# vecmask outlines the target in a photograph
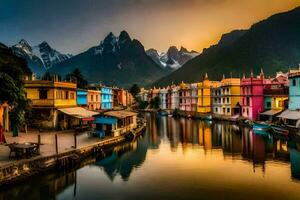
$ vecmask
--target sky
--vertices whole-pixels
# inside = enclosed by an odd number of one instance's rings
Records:
[[[181,46],[201,52],[203,48],[207,47],[218,42],[222,34],[235,29],[248,29],[252,24],[264,19],[276,13],[287,11],[292,9],[300,5],[300,0],[0,0],[0,42],[10,46],[16,43],[22,38],[28,41],[32,45],[36,45],[46,40],[52,47],[63,53],[67,53],[76,54],[84,51],[91,47],[99,44],[110,31],[119,36],[120,31],[125,30],[129,33],[132,38],[136,38],[144,45],[145,49],[154,48],[161,52],[165,52],[169,47],[174,45],[179,48]]]

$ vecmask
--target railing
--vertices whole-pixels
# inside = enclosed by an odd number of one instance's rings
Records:
[[[32,105],[35,106],[54,106],[54,99],[31,99]]]

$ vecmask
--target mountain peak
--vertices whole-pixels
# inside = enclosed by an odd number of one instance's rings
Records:
[[[120,32],[119,39],[121,41],[130,39],[128,40],[132,40],[131,39],[129,35],[128,32],[127,32],[124,30]]]
[[[179,51],[183,53],[189,53],[189,51],[184,47],[182,45]]]

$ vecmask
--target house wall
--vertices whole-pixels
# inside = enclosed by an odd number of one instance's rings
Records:
[[[88,108],[90,110],[100,110],[101,108],[101,94],[99,90],[88,90],[88,94],[87,98]]]
[[[101,90],[101,108],[102,110],[111,109],[113,108],[113,96],[112,89],[108,87],[102,87]]]
[[[291,110],[295,110],[300,109],[300,76],[296,76],[294,77],[289,77],[289,109]]]

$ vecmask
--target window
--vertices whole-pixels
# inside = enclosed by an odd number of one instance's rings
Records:
[[[296,80],[294,78],[292,81],[292,85],[295,86],[296,86]]]
[[[271,108],[271,102],[267,102],[267,108]]]
[[[96,100],[98,103],[98,95],[96,95]]]
[[[227,113],[230,113],[230,108],[227,108]]]
[[[69,91],[66,91],[65,94],[65,99],[69,99]]]
[[[227,103],[229,103],[229,98],[227,96]]]
[[[94,97],[95,96],[91,95],[91,101],[94,101]]]
[[[74,93],[72,93],[74,92],[70,93],[70,99],[74,99]]]
[[[215,108],[215,113],[219,112],[218,111],[218,108]]]
[[[250,98],[248,96],[246,99],[246,105],[249,106],[250,104]]]
[[[47,99],[47,90],[40,90],[39,93],[39,99]]]

